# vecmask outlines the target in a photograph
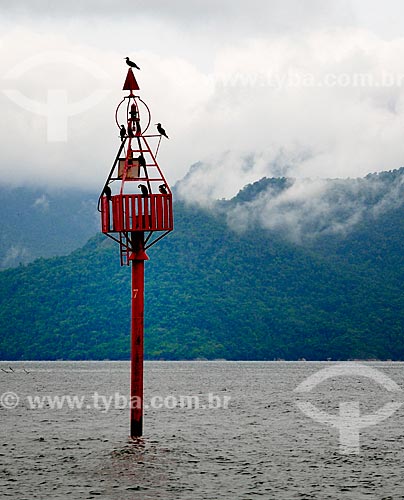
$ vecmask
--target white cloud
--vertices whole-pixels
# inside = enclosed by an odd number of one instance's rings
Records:
[[[2,29],[0,48],[0,105],[2,109],[0,128],[2,154],[0,172],[5,182],[17,184],[51,184],[101,187],[119,146],[114,120],[115,107],[124,94],[121,90],[126,71],[123,59],[126,55],[134,58],[143,69],[137,73],[142,96],[150,105],[154,122],[161,121],[169,134],[160,151],[161,164],[170,184],[181,178],[191,164],[200,161],[209,166],[192,181],[188,176],[188,189],[194,183],[205,196],[231,197],[246,183],[263,176],[279,173],[280,163],[288,175],[330,177],[359,176],[371,171],[400,167],[404,154],[404,146],[401,139],[404,123],[403,90],[404,76],[404,38],[385,37],[384,28],[378,33],[376,20],[363,15],[366,5],[356,1],[309,0],[230,2],[138,2],[128,10],[126,2],[90,1],[70,4],[58,3],[50,11],[48,2],[38,1],[8,3],[0,25]],[[107,89],[110,93],[91,108],[67,119],[67,142],[48,142],[48,119],[16,105],[3,91],[11,88],[40,103],[46,103],[53,90],[63,90],[69,103],[79,102],[98,90]],[[53,61],[27,70],[24,76],[11,80],[4,77],[32,56],[37,57],[50,51],[66,52],[78,59],[88,61],[87,69],[65,61],[58,64]],[[357,73],[369,75],[374,83],[380,83],[385,75],[396,78],[395,84],[357,86],[351,81]],[[107,75],[102,79],[90,71],[92,64]],[[255,163],[245,171],[244,158],[253,158]],[[384,5],[379,10],[381,27],[384,23]],[[338,81],[324,82],[330,74]],[[364,29],[354,24],[362,18]],[[400,7],[394,2],[397,15]],[[351,85],[344,86],[350,77]]]
[[[250,154],[266,159],[267,166],[257,165],[257,174],[270,176],[276,174],[278,160],[281,155],[288,174],[297,177],[337,177],[362,176],[369,172],[401,167],[404,156],[404,144],[400,138],[404,129],[404,40],[386,42],[365,31],[349,29],[340,29],[329,31],[320,31],[294,39],[254,40],[245,45],[242,51],[229,48],[218,55],[216,75],[221,74],[222,81],[218,80],[215,91],[200,115],[199,122],[207,125],[203,129],[204,146],[208,143],[210,154],[204,185],[209,192],[219,192],[223,196],[234,195],[246,179],[244,175],[239,175],[237,164],[242,163],[241,157]],[[239,152],[240,158],[231,168],[224,166],[220,154],[224,149]],[[234,190],[228,192],[230,171],[236,175],[232,183]],[[200,158],[204,158],[200,141],[194,141]],[[212,151],[217,152],[215,161]]]
[[[159,19],[179,25],[184,29],[193,29],[197,26],[201,26],[205,30],[219,25],[221,29],[228,34],[237,28],[244,28],[244,35],[250,30],[256,33],[259,29],[265,32],[283,30],[287,28],[293,28],[293,30],[327,24],[333,25],[351,20],[353,15],[350,0],[339,0],[337,5],[334,0],[263,0],[251,0],[247,2],[238,0],[192,0],[173,0],[169,2],[162,0],[122,0],[118,3],[107,0],[87,0],[83,2],[61,2],[53,3],[50,10],[49,0],[20,0],[17,2],[7,3],[3,15],[14,19],[24,17],[45,18],[43,17],[85,19],[90,16],[94,19],[104,18],[115,19],[145,17],[151,19]]]

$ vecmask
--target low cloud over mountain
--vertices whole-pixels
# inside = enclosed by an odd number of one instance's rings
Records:
[[[322,235],[338,234],[342,236],[352,230],[357,224],[365,219],[377,218],[379,215],[401,206],[404,201],[404,168],[393,172],[368,175],[364,178],[346,179],[265,178],[246,187],[228,202],[217,203],[217,198],[231,196],[239,183],[266,171],[277,173],[286,173],[294,168],[291,162],[287,163],[280,158],[278,162],[268,165],[262,157],[257,160],[252,156],[244,158],[242,162],[236,161],[230,154],[224,157],[224,161],[218,165],[200,163],[193,166],[185,178],[177,184],[176,191],[182,200],[215,210],[223,210],[229,226],[240,233],[257,227],[275,231],[295,242],[303,243]]]

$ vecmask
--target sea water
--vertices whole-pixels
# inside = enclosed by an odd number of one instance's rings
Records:
[[[339,375],[330,370],[336,363],[195,361],[191,362],[145,362],[145,393],[144,438],[135,443],[129,440],[129,411],[126,401],[129,389],[129,362],[0,362],[0,498],[55,500],[60,499],[163,500],[248,500],[258,498],[269,500],[404,499],[404,398],[401,391],[404,387],[404,363],[363,363],[357,366],[372,367],[372,373],[357,371],[354,363]],[[303,404],[310,404],[315,414],[309,415]]]

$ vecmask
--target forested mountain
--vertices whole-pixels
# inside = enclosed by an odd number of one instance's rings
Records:
[[[149,251],[150,260],[146,264],[146,289],[145,346],[147,359],[193,359],[197,358],[254,359],[404,359],[404,209],[402,201],[403,170],[369,176],[361,180],[330,181],[308,197],[302,195],[301,185],[290,179],[264,179],[243,189],[235,199],[217,202],[207,210],[178,200],[175,205],[175,231]],[[66,257],[42,258],[28,265],[2,271],[0,275],[0,359],[129,359],[130,269],[119,267],[118,247],[99,234]]]

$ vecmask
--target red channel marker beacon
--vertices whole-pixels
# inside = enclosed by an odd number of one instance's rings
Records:
[[[149,259],[145,251],[173,230],[172,193],[157,162],[157,155],[161,140],[161,134],[147,133],[151,124],[151,112],[147,105],[135,92],[140,90],[132,69],[129,68],[123,89],[130,93],[124,97],[116,109],[115,118],[118,129],[117,136],[121,140],[117,154],[99,199],[98,208],[101,214],[101,222],[102,232],[119,244],[121,265],[132,265],[131,322],[131,374],[130,395],[131,399],[130,418],[130,436],[135,439],[143,435],[143,381],[144,339],[144,261]]]

